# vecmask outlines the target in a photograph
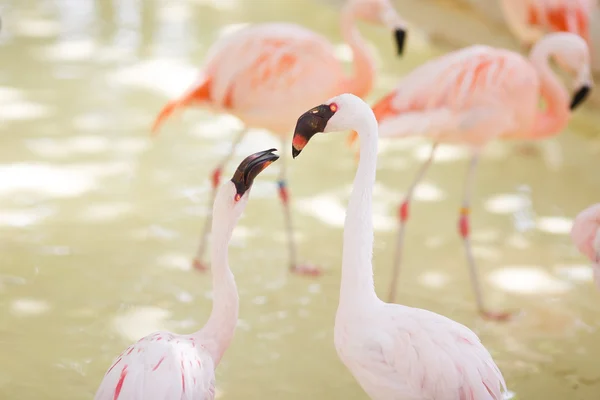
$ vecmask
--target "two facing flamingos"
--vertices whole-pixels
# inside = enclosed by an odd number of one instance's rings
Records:
[[[353,51],[353,72],[349,77],[344,73],[343,65],[334,55],[334,48],[324,37],[298,25],[286,23],[267,23],[248,27],[218,41],[211,49],[200,81],[181,98],[168,103],[159,114],[153,127],[154,132],[164,120],[178,108],[194,105],[232,114],[244,122],[245,128],[234,140],[231,150],[218,164],[212,175],[213,192],[210,201],[214,200],[215,191],[220,181],[221,172],[249,128],[264,128],[279,135],[283,146],[291,131],[296,116],[318,101],[345,92],[349,92],[361,97],[367,95],[372,87],[376,69],[367,47],[356,26],[357,19],[383,25],[394,31],[399,53],[402,53],[406,35],[405,24],[388,0],[348,0],[341,13],[341,28],[344,39]],[[286,179],[285,156],[282,160],[278,184],[280,198],[283,204],[291,271],[302,274],[318,274],[320,270],[313,266],[298,264]],[[206,269],[203,258],[211,215],[207,218],[193,265],[199,269]]]
[[[528,60],[516,52],[480,45],[468,47],[448,54],[424,64],[403,78],[396,89],[374,105],[373,110],[379,124],[380,137],[424,136],[434,141],[430,155],[409,187],[398,211],[399,227],[388,301],[394,301],[402,254],[405,225],[409,217],[409,206],[415,188],[431,164],[438,143],[459,143],[468,145],[473,152],[468,170],[458,225],[465,249],[478,310],[484,317],[492,319],[506,319],[511,315],[506,312],[492,312],[484,305],[476,267],[471,248],[469,222],[471,195],[474,184],[474,173],[482,150],[489,141],[496,139],[543,139],[558,134],[567,124],[572,111],[585,100],[593,85],[588,47],[582,37],[569,33],[553,33],[546,36],[534,45]],[[567,91],[549,67],[551,58],[564,70],[574,76],[574,94],[570,101]],[[539,111],[538,103],[541,96],[546,108]],[[350,135],[350,144],[356,137],[356,132]]]

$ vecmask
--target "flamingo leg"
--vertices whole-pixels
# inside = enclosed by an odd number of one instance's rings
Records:
[[[390,286],[388,298],[388,302],[394,302],[395,300],[397,287],[397,282],[399,275],[402,256],[405,226],[409,216],[409,205],[416,187],[423,177],[430,166],[434,158],[435,151],[438,145],[437,143],[434,143],[428,158],[419,170],[415,178],[411,184],[399,209],[399,226],[396,245],[396,250],[393,262],[392,276]]]
[[[494,312],[487,310],[484,305],[478,273],[471,247],[469,215],[470,213],[470,201],[472,197],[472,191],[474,183],[475,172],[478,164],[479,156],[479,152],[475,152],[468,167],[462,205],[458,224],[459,232],[463,240],[471,280],[476,299],[476,302],[479,313],[485,318],[495,320],[506,320],[511,317],[511,313],[505,312]]]
[[[212,187],[208,205],[209,210],[212,210],[213,205],[218,187],[219,187],[221,175],[223,170],[233,155],[237,147],[247,132],[248,130],[244,129],[236,136],[227,155],[218,163],[216,168],[213,171],[211,175],[211,183]],[[209,213],[206,218],[201,234],[200,239],[192,265],[196,269],[200,271],[206,271],[209,269],[202,260],[205,252],[208,236],[211,229],[212,219],[212,212]]]
[[[310,265],[299,265],[297,259],[297,249],[294,234],[293,224],[290,206],[290,197],[287,182],[286,156],[280,157],[280,172],[277,183],[279,196],[281,200],[283,208],[285,228],[286,232],[289,258],[289,267],[291,272],[303,275],[317,276],[320,275],[321,271],[318,267]],[[281,141],[282,141],[281,146],[282,149],[286,148],[286,138],[282,136]]]

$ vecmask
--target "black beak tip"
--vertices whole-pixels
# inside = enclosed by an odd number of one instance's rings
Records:
[[[591,86],[585,85],[580,88],[574,95],[570,105],[570,110],[572,111],[582,104],[589,94],[591,90]]]
[[[407,33],[406,35],[406,30],[401,28],[397,28],[394,33],[397,46],[398,55],[401,56],[403,55],[406,39]]]
[[[294,160],[299,154],[300,154],[301,150],[299,150],[294,147],[292,147],[292,155]]]

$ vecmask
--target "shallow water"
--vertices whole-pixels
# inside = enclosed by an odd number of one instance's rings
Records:
[[[226,152],[239,125],[234,119],[192,109],[168,121],[156,141],[149,138],[150,123],[161,106],[191,84],[211,42],[222,32],[240,23],[281,20],[301,22],[340,43],[336,8],[298,0],[293,2],[214,0],[168,2],[65,0],[44,2],[13,0],[0,5],[2,16],[0,86],[0,247],[3,257],[0,272],[0,397],[4,399],[90,399],[114,357],[133,341],[160,328],[186,333],[203,325],[210,308],[210,278],[189,269],[205,211],[210,169]],[[473,239],[488,302],[497,308],[521,309],[522,315],[506,325],[487,322],[477,318],[461,243],[455,229],[468,154],[464,148],[447,146],[439,151],[437,161],[418,191],[407,233],[405,263],[401,278],[400,302],[444,314],[474,329],[497,361],[511,390],[521,399],[598,399],[600,391],[600,358],[598,300],[586,262],[574,249],[568,237],[572,216],[600,198],[598,121],[593,109],[583,107],[560,137],[536,146],[537,152],[523,156],[514,143],[495,143],[488,147],[480,164],[473,210]],[[343,134],[322,136],[290,166],[295,220],[302,259],[320,263],[327,271],[319,280],[287,275],[282,217],[275,187],[276,164],[257,179],[249,206],[234,235],[229,258],[240,288],[241,318],[235,339],[217,372],[220,398],[367,399],[335,355],[332,330],[338,293],[343,218],[355,166]],[[396,207],[428,150],[427,141],[410,140],[381,143],[374,212],[376,284],[380,296],[386,295],[393,249]],[[405,72],[440,52],[413,32],[405,60],[396,60],[389,32],[367,26],[362,30],[378,50],[381,75],[370,101],[379,97]],[[280,143],[264,131],[253,131],[240,145],[227,175],[244,156]],[[340,56],[348,55],[346,47],[339,45]]]

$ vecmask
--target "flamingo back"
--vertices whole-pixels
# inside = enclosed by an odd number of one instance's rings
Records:
[[[504,131],[496,134],[509,135],[512,128],[530,129],[534,122],[540,85],[537,73],[529,61],[517,53],[485,46],[472,46],[467,48],[453,52],[429,62],[416,69],[401,80],[396,89],[373,106],[374,113],[380,125],[380,133],[381,137],[392,136],[424,135],[441,139],[445,136],[449,139],[456,138],[460,141],[467,130],[472,130],[474,135],[482,134],[475,131],[485,126],[492,118],[509,120],[510,123],[503,124]]]
[[[540,26],[550,31],[561,32],[569,32],[577,34],[585,39],[589,42],[589,15],[592,10],[593,4],[593,0],[531,0],[527,12],[528,23],[535,26]]]
[[[322,99],[331,97],[336,94],[345,76],[341,65],[334,55],[334,48],[321,36],[296,24],[278,23],[267,23],[244,28],[216,43],[206,65],[205,74],[210,83],[210,102],[218,108],[228,111],[244,120],[247,125],[265,128],[276,131],[291,129],[296,116]]]
[[[114,362],[105,375],[94,399],[103,400],[213,400],[215,395],[215,386],[214,363],[208,352],[202,349],[201,345],[192,337],[175,335],[168,332],[157,332],[140,340],[126,349]]]

